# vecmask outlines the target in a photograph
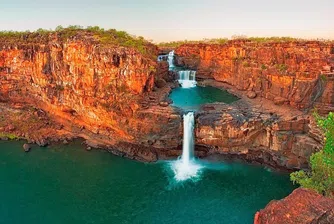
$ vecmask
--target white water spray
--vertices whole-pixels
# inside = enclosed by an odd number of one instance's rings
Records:
[[[182,87],[183,88],[191,88],[196,87],[197,82],[196,81],[196,71],[186,70],[184,71],[180,71],[178,72],[179,76],[179,80],[178,81]]]
[[[190,112],[184,115],[183,114],[184,122],[183,147],[182,155],[180,159],[176,161],[172,164],[172,168],[174,172],[175,176],[176,181],[181,181],[186,180],[190,178],[194,178],[198,177],[201,167],[200,165],[196,163],[194,156],[194,112]]]
[[[169,68],[174,68],[175,67],[174,64],[174,49],[173,51],[169,52],[168,58]]]

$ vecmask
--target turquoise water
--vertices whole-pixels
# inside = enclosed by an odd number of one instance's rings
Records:
[[[205,87],[198,86],[193,88],[182,88],[180,87],[173,90],[169,96],[173,101],[173,106],[179,107],[185,110],[198,110],[202,104],[209,103],[219,102],[223,102],[229,104],[239,99],[235,95],[230,94],[226,91],[213,87],[209,86]]]
[[[281,199],[290,193],[293,189],[287,174],[272,172],[262,167],[248,165],[240,163],[202,163],[206,167],[202,171],[198,180],[179,183],[175,182],[170,167],[170,162],[162,162],[147,164],[118,157],[103,151],[85,151],[79,143],[75,143],[65,146],[56,146],[44,148],[34,147],[30,153],[23,153],[22,142],[0,142],[0,224],[24,224],[54,224],[67,223],[71,224],[94,223],[141,223],[145,224],[162,223],[184,224],[189,223],[252,223],[255,212],[264,207],[271,199]]]

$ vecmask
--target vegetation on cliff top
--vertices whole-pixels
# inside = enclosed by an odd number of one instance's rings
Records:
[[[228,38],[217,38],[213,39],[206,39],[195,41],[194,40],[192,41],[185,40],[181,41],[163,42],[159,43],[158,46],[161,47],[168,47],[175,48],[185,44],[198,44],[202,43],[211,44],[224,44],[228,42]]]
[[[312,189],[316,191],[321,194],[325,195],[329,197],[334,197],[334,113],[330,112],[327,118],[321,118],[319,115],[315,114],[318,124],[325,132],[325,142],[323,150],[319,152],[313,154],[310,159],[311,168],[311,172],[299,171],[295,172],[291,174],[291,180],[295,183],[299,183],[302,187]]]
[[[182,45],[187,44],[223,44],[234,41],[242,41],[258,43],[280,43],[297,41],[301,42],[310,41],[312,40],[301,39],[303,38],[283,37],[249,37],[242,35],[237,35],[239,36],[234,36],[233,35],[231,39],[225,38],[218,38],[210,39],[196,40],[198,41],[192,40],[188,41],[188,40],[177,41],[167,42],[162,42],[157,45],[160,47],[165,47],[176,48]],[[333,42],[331,41],[321,39],[317,39],[317,41],[329,42]]]
[[[86,41],[90,41],[97,44],[127,47],[137,49],[141,53],[147,56],[151,56],[156,53],[152,49],[153,44],[152,44],[140,36],[138,37],[131,35],[124,31],[118,31],[114,29],[110,29],[106,30],[97,26],[89,26],[85,28],[76,25],[74,26],[69,26],[66,28],[59,26],[54,30],[39,29],[33,32],[29,31],[25,31],[21,32],[17,31],[0,31],[0,42],[2,45],[7,44],[7,45],[28,44],[38,44],[43,43],[45,44],[52,40],[59,40],[64,42],[68,40],[74,39],[78,39]]]

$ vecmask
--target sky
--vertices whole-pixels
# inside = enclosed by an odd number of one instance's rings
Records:
[[[149,40],[156,42],[183,40],[200,40],[204,38],[229,38],[234,35],[259,36],[288,36],[314,39],[315,38],[334,39],[334,0],[231,0],[106,0],[0,0],[0,30],[35,30],[39,28],[52,29],[59,25],[65,26],[72,25],[93,26],[97,25],[106,29],[113,28],[126,31],[133,35],[142,36]]]

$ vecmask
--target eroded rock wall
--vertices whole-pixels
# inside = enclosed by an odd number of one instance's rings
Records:
[[[176,148],[180,143],[181,117],[171,108],[163,108],[159,106],[159,95],[151,99],[148,95],[153,90],[156,76],[159,65],[151,58],[147,58],[134,49],[121,47],[99,45],[82,40],[74,40],[65,42],[54,40],[46,44],[24,44],[4,46],[0,50],[0,101],[14,103],[22,103],[38,107],[49,113],[54,119],[62,123],[66,129],[76,126],[91,132],[111,145],[116,145],[123,142],[154,148]],[[167,93],[169,86],[164,86]],[[150,110],[146,105],[150,104]]]
[[[214,104],[204,107],[203,110],[197,113],[196,126],[195,130],[196,134],[196,145],[209,147],[208,154],[213,154],[234,155],[250,162],[257,162],[279,168],[285,167],[292,170],[297,169],[308,169],[309,159],[312,153],[319,151],[322,146],[322,138],[321,133],[316,126],[312,117],[298,113],[293,116],[289,116],[273,113],[252,107],[248,107],[241,101],[235,104],[229,105]]]
[[[230,41],[225,44],[188,44],[180,46],[175,50],[178,57],[177,63],[199,71],[196,76],[206,78],[214,78],[215,80],[227,83],[235,87],[240,90],[254,92],[258,95],[273,101],[278,104],[287,104],[302,110],[309,109],[315,107],[324,114],[334,110],[334,44],[316,41],[300,42],[270,43],[258,43],[247,41]]]

